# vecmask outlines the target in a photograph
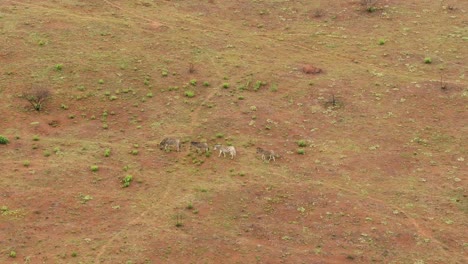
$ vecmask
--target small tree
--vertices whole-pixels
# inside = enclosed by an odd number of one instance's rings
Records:
[[[43,105],[48,99],[51,95],[50,90],[46,88],[40,87],[37,87],[33,88],[29,91],[23,93],[23,98],[27,100],[33,107],[36,111],[41,111],[43,107]]]

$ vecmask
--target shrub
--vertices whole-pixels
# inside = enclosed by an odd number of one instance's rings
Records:
[[[5,137],[1,135],[0,136],[0,144],[4,144],[5,145],[9,143],[9,140]]]
[[[303,147],[307,146],[307,144],[305,140],[299,140],[298,142],[297,140],[297,144],[299,147]]]
[[[11,251],[10,250],[9,257],[14,258],[16,258],[17,255],[15,251]]]
[[[162,70],[161,74],[163,77],[167,77],[168,75],[168,71],[164,69],[165,70]]]
[[[61,71],[63,69],[63,65],[61,64],[56,64],[54,67],[56,71]]]
[[[222,133],[217,133],[216,136],[218,138],[223,138],[224,136],[224,134]]]
[[[96,172],[100,169],[99,168],[97,165],[93,165],[91,166],[90,167],[91,171]]]
[[[185,96],[191,98],[195,96],[195,92],[193,91],[187,90],[189,91],[185,91]]]
[[[209,82],[205,81],[204,83],[203,81],[203,86],[207,87],[210,86]]]
[[[304,155],[305,154],[305,150],[303,149],[297,149],[297,153],[301,155]]]
[[[98,82],[100,84],[104,84],[104,80],[103,79],[99,79]]]
[[[127,175],[122,179],[121,183],[122,181],[122,188],[124,188],[129,187],[131,182],[132,182],[133,178],[133,176],[131,175]]]
[[[225,90],[226,89],[230,87],[230,84],[228,83],[223,83],[222,86]]]
[[[424,63],[427,64],[431,64],[432,63],[432,59],[430,57],[426,57],[425,59],[424,57]]]
[[[32,141],[39,141],[40,139],[38,135],[34,135],[32,139],[34,140]]]
[[[379,39],[378,45],[379,43],[379,45],[383,45],[387,42],[386,41],[385,39]]]
[[[190,85],[195,86],[197,85],[197,80],[194,79],[190,81]]]
[[[111,153],[111,150],[109,149],[105,149],[104,154],[105,157],[109,157]]]
[[[26,160],[24,161],[23,162],[23,166],[25,167],[29,167],[30,165],[30,161]]]
[[[153,96],[153,95],[150,91],[149,94],[148,92],[146,96],[149,98],[152,98]]]

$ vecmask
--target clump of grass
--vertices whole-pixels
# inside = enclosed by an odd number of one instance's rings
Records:
[[[379,39],[378,44],[380,45],[384,45],[386,42],[386,40],[384,39]]]
[[[79,195],[80,203],[85,204],[89,201],[93,199],[94,198],[90,195],[85,195],[81,193]]]
[[[424,58],[424,63],[427,64],[431,64],[432,62],[432,61],[431,57],[428,57]]]
[[[216,138],[223,138],[224,136],[224,134],[222,133],[216,133],[215,137],[216,135]]]
[[[138,155],[139,153],[139,151],[135,149],[131,151],[131,154],[134,155]]]
[[[304,140],[298,140],[297,143],[298,146],[301,147],[306,147],[307,146],[307,142]]]
[[[39,141],[40,139],[41,138],[37,135],[34,135],[32,139],[34,141]]]
[[[278,85],[276,83],[272,83],[270,87],[270,91],[273,92],[279,91],[278,90]]]
[[[109,149],[105,149],[104,154],[105,157],[109,157],[111,153],[111,150]]]
[[[206,81],[204,81],[203,84],[203,86],[207,87],[210,86],[210,83]]]
[[[196,86],[197,85],[197,81],[198,80],[194,79],[189,82],[191,84],[189,85]]]
[[[145,95],[149,98],[152,98],[153,97],[153,93],[150,92]]]
[[[185,91],[185,96],[191,98],[195,96],[195,92],[193,91],[187,90],[189,91]]]
[[[304,155],[305,154],[305,150],[301,148],[302,149],[297,149],[297,154]]]
[[[258,91],[262,86],[266,85],[266,82],[260,81],[256,81],[253,88],[254,91]]]
[[[76,257],[79,255],[75,252],[72,252],[71,255],[72,257]]]
[[[168,71],[165,69],[164,68],[161,72],[161,74],[163,77],[167,77],[168,75]]]
[[[176,222],[175,226],[178,227],[182,227],[183,225],[182,220],[182,216],[179,214],[177,214],[175,218],[176,218]]]
[[[223,83],[222,86],[225,90],[226,89],[230,87],[230,84],[228,83]]]
[[[110,96],[109,99],[110,101],[114,101],[114,100],[118,99],[118,97],[114,95]]]
[[[91,166],[90,167],[91,171],[96,172],[100,169],[99,168],[97,165],[93,165]]]
[[[67,105],[63,104],[62,103],[60,107],[62,108],[60,109],[67,110],[69,107]]]
[[[48,150],[45,150],[43,153],[43,154],[45,157],[49,157],[51,154],[52,153]]]
[[[5,136],[0,135],[0,144],[1,144],[5,145],[9,143],[8,137],[7,139]]]
[[[122,179],[121,183],[122,181],[122,188],[125,188],[130,186],[130,184],[133,180],[133,176],[131,175],[127,175]]]
[[[98,82],[100,84],[104,84],[104,80],[103,79],[99,79]]]
[[[26,160],[24,161],[23,162],[23,166],[25,167],[29,167],[30,165],[30,161]]]
[[[190,210],[194,208],[193,204],[191,203],[193,202],[189,202],[186,207],[186,209]]]
[[[15,251],[10,251],[9,256],[11,258],[16,258],[17,254]]]
[[[63,69],[63,65],[61,64],[56,64],[54,67],[55,70],[57,71],[61,71]]]

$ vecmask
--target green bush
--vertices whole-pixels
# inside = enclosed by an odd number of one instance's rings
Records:
[[[132,175],[129,175],[125,176],[122,180],[123,185],[121,186],[124,188],[129,187],[131,182],[132,182],[133,178],[133,176]]]
[[[426,57],[425,59],[424,57],[424,63],[427,64],[431,64],[432,63],[432,59],[430,57]]]
[[[230,86],[230,84],[228,83],[223,83],[222,87],[225,89],[229,88]]]
[[[91,166],[90,167],[91,171],[96,172],[100,169],[99,168],[97,165],[93,165]]]
[[[307,146],[307,142],[304,140],[299,140],[298,142],[297,140],[297,144],[299,147],[303,147]]]
[[[185,96],[191,98],[195,96],[195,92],[193,91],[187,90],[189,91],[185,91]]]
[[[109,157],[111,153],[111,150],[109,149],[105,149],[104,154],[105,157]]]
[[[0,136],[0,144],[4,144],[4,145],[9,143],[9,140],[5,137],[1,135]]]
[[[303,149],[297,149],[297,153],[301,155],[304,155],[305,154],[305,150]]]

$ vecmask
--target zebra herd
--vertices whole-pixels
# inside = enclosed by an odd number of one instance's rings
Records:
[[[175,148],[176,151],[180,152],[181,140],[177,138],[171,138],[169,137],[162,140],[159,145],[161,150],[165,150],[167,151],[171,149]],[[219,151],[219,158],[222,154],[225,158],[227,153],[230,155],[233,160],[237,153],[234,146],[227,146],[219,144],[215,144],[213,148],[214,151]],[[257,146],[256,153],[261,155],[261,157],[264,162],[272,160],[275,161],[275,157],[278,157],[273,150],[265,150]],[[206,142],[202,142],[190,141],[190,147],[195,148],[198,153],[198,151],[203,152],[207,153],[209,150],[209,146]]]

